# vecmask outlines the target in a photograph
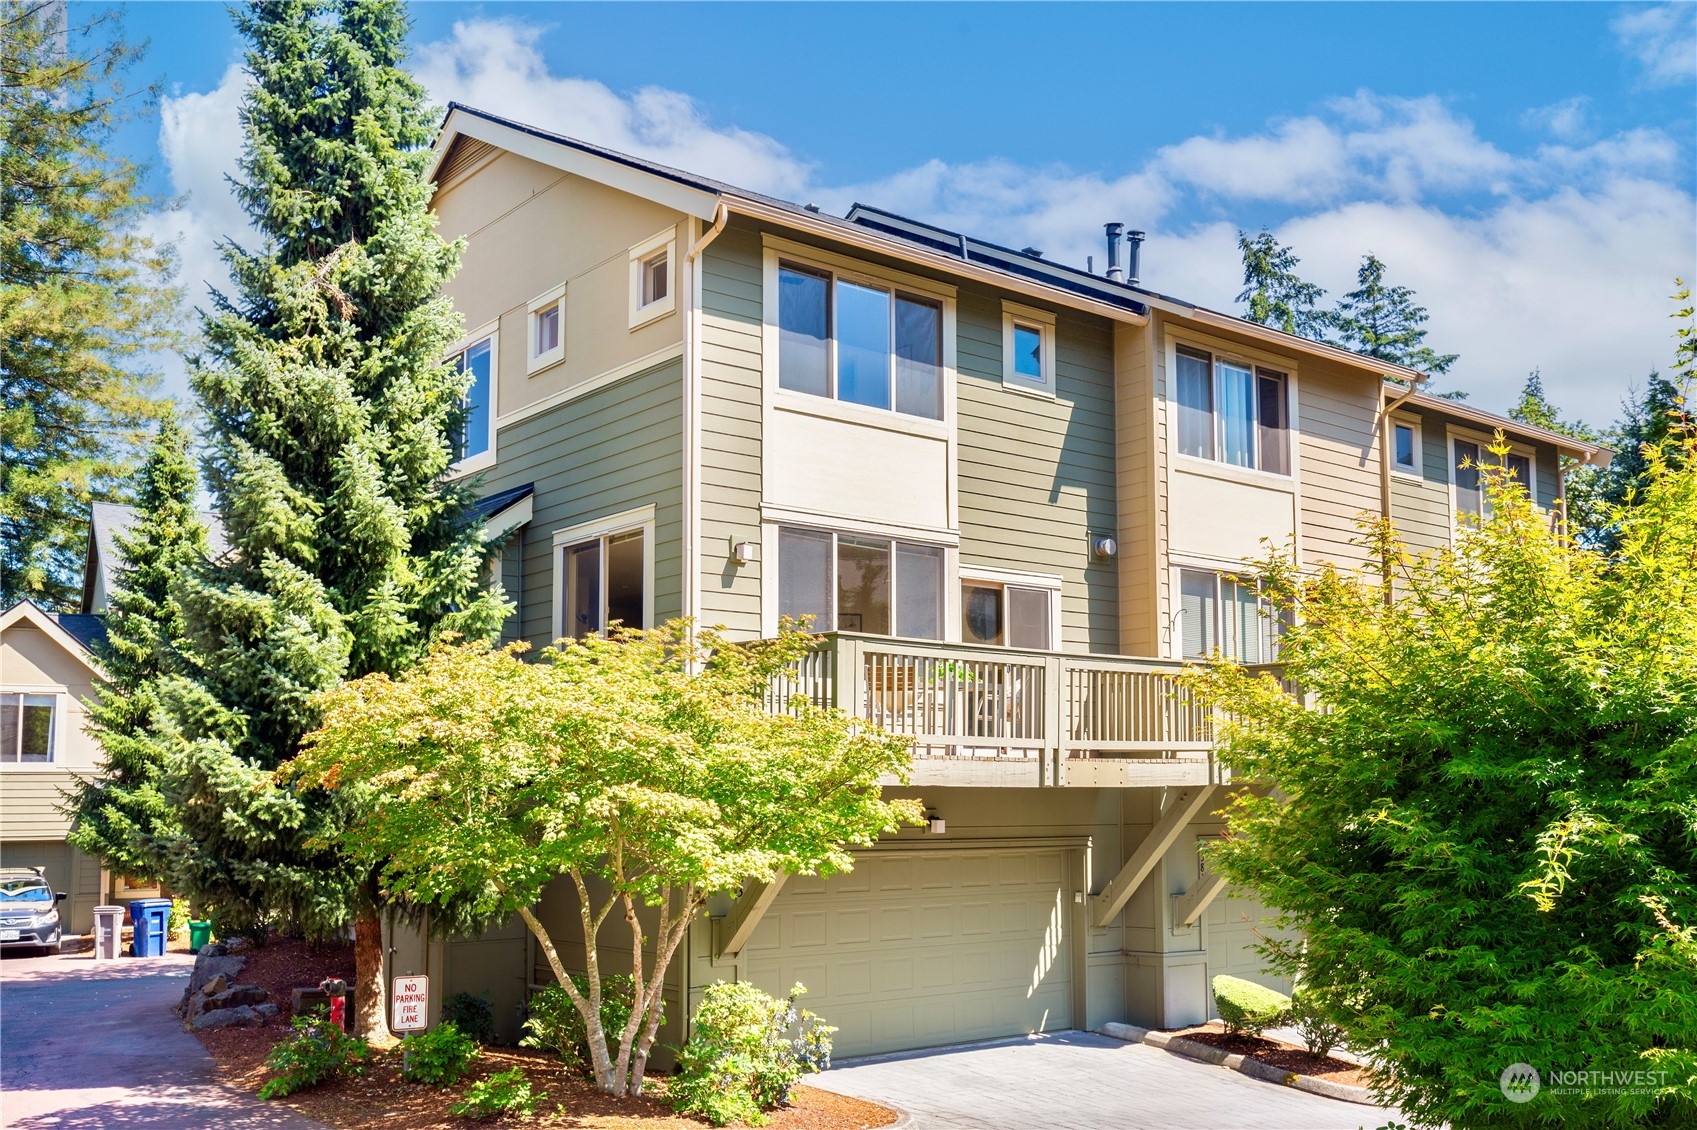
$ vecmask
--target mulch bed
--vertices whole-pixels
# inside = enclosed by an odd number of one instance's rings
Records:
[[[1212,1021],[1206,1025],[1171,1031],[1171,1035],[1220,1049],[1229,1053],[1249,1056],[1270,1066],[1336,1083],[1360,1087],[1371,1087],[1371,1077],[1367,1070],[1358,1065],[1331,1056],[1317,1057],[1301,1047],[1266,1037],[1227,1034],[1220,1022]]]
[[[336,1130],[438,1130],[465,1130],[477,1124],[448,1114],[471,1082],[515,1067],[522,1068],[537,1097],[536,1114],[531,1120],[502,1119],[498,1125],[551,1125],[583,1130],[699,1130],[706,1122],[678,1115],[663,1103],[665,1078],[649,1076],[649,1096],[619,1101],[596,1091],[585,1081],[566,1072],[557,1060],[530,1049],[486,1047],[459,1084],[443,1090],[403,1081],[398,1048],[381,1054],[363,1074],[277,1100]],[[269,1075],[263,1065],[272,1045],[290,1031],[290,991],[333,976],[353,980],[354,960],[351,945],[308,947],[300,941],[276,940],[265,946],[240,951],[248,960],[239,980],[264,986],[281,1011],[261,1028],[208,1030],[197,1034],[214,1058],[224,1079],[241,1090],[256,1092]],[[792,1106],[771,1112],[769,1126],[776,1130],[869,1130],[894,1123],[897,1113],[873,1104],[801,1086]]]

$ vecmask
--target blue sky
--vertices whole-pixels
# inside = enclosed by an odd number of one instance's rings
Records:
[[[422,4],[414,5],[416,66],[437,100],[452,98],[839,213],[858,198],[1082,264],[1108,219],[1147,228],[1145,281],[1162,291],[1229,310],[1239,284],[1234,230],[1270,226],[1304,258],[1304,270],[1337,296],[1365,250],[1376,251],[1432,312],[1430,344],[1463,357],[1446,386],[1470,388],[1481,407],[1503,409],[1534,365],[1563,404],[1597,422],[1610,418],[1628,382],[1670,357],[1672,276],[1697,274],[1697,57],[1692,4],[934,4]],[[156,189],[190,199],[161,229],[182,239],[185,284],[220,276],[210,239],[241,228],[219,180],[239,145],[240,47],[221,4],[141,3],[128,8],[128,31],[153,43],[140,72],[166,84],[161,118],[128,129],[122,143],[152,165]]]

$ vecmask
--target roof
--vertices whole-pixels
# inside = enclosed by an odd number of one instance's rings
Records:
[[[1615,453],[1607,447],[1477,408],[1463,401],[1417,391],[1410,395],[1406,386],[1386,383],[1385,395],[1413,406],[1447,414],[1492,430],[1500,429],[1507,433],[1548,443],[1584,463],[1607,467]]]
[[[116,589],[116,573],[123,563],[115,539],[135,525],[138,512],[136,507],[121,503],[95,502],[91,507],[89,556],[84,580],[83,607],[88,610],[91,606],[97,572],[102,592],[109,594]],[[209,550],[212,556],[219,557],[229,548],[219,516],[213,511],[197,511],[197,515],[207,530]]]
[[[97,614],[67,613],[56,613],[52,616],[64,630],[76,639],[91,653],[96,653],[99,647],[104,645],[107,638],[106,616]]]
[[[1010,289],[1128,321],[1140,321],[1154,308],[1306,353],[1317,354],[1388,377],[1416,378],[1416,371],[1285,332],[1134,285],[1044,259],[1040,254],[1012,249],[859,203],[842,219],[797,204],[533,126],[457,102],[450,102],[429,174],[433,179],[459,132],[474,137],[475,119],[510,132],[506,138],[481,137],[488,143],[514,148],[514,143],[544,143],[658,180],[685,195],[670,202],[679,209],[707,220],[721,206],[929,265],[941,270],[983,278]],[[633,180],[613,185],[643,195]],[[540,150],[521,154],[539,159]]]
[[[477,500],[475,506],[480,516],[486,520],[496,517],[524,499],[533,495],[535,490],[534,483],[527,483],[522,485],[500,491]]]
[[[97,677],[104,678],[104,674],[89,645],[60,623],[60,617],[45,611],[30,601],[23,599],[0,613],[0,631],[26,622],[50,638]],[[91,619],[77,615],[76,620]]]

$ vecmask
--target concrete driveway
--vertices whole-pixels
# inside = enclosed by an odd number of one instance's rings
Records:
[[[1131,1044],[1088,1033],[1069,1032],[955,1048],[853,1060],[807,1080],[808,1085],[900,1108],[910,1115],[914,1130],[1032,1130],[1318,1130],[1353,1130],[1383,1126],[1396,1112],[1324,1098],[1248,1078],[1236,1072],[1190,1060],[1147,1045]]]
[[[322,1130],[319,1124],[277,1104],[267,1104],[216,1081],[211,1058],[195,1037],[184,1032],[171,1009],[180,996],[194,958],[181,954],[96,964],[89,952],[47,957],[4,956],[0,967],[0,1126],[20,1128],[159,1130]]]

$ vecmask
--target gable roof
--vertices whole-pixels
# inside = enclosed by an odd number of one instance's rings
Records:
[[[122,566],[122,557],[115,539],[130,530],[136,522],[138,511],[133,505],[96,501],[91,507],[90,532],[81,607],[84,614],[93,613],[97,594],[108,598],[116,588],[117,572]],[[227,551],[228,545],[219,515],[211,511],[197,511],[197,515],[207,531],[209,552],[215,558]]]
[[[19,624],[26,623],[41,631],[97,677],[104,679],[105,675],[88,644],[61,624],[58,617],[42,609],[30,601],[23,599],[0,614],[0,632]],[[78,621],[99,618],[77,616]]]
[[[1114,280],[859,203],[842,219],[817,210],[536,127],[452,101],[437,138],[428,177],[435,179],[458,139],[467,137],[661,203],[704,220],[716,220],[721,208],[788,226],[1060,304],[1093,312],[1116,320],[1142,323],[1152,308],[1310,355],[1318,355],[1379,376],[1413,380],[1421,375],[1413,370],[1295,335],[1124,282]]]
[[[1614,452],[1606,447],[1480,409],[1465,402],[1418,391],[1409,396],[1407,387],[1387,383],[1384,392],[1387,399],[1466,421],[1491,430],[1501,429],[1506,434],[1548,443],[1560,452],[1586,464],[1605,467],[1611,462]]]

